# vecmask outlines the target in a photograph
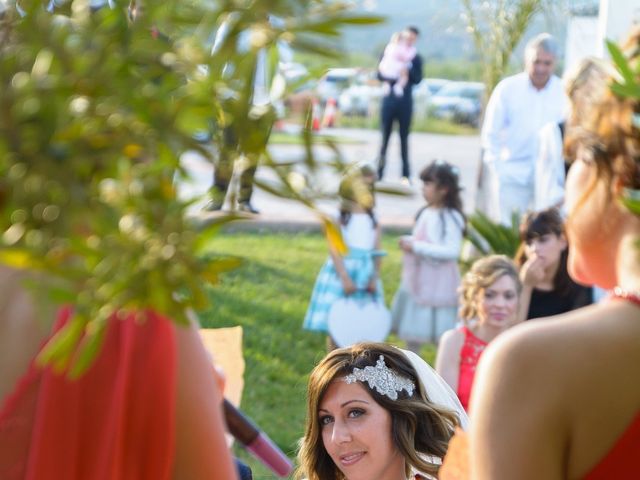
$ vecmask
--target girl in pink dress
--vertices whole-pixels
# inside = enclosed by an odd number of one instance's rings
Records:
[[[477,364],[486,346],[501,333],[517,322],[519,297],[521,286],[514,263],[504,255],[492,255],[476,261],[463,279],[460,314],[464,324],[457,328],[448,331],[443,335],[437,353],[436,370],[456,392],[464,408],[468,407]]]
[[[400,237],[399,246],[404,252],[401,284],[394,297],[392,308],[393,324],[400,338],[406,341],[409,349],[418,352],[425,342],[437,343],[444,332],[454,326],[457,318],[457,291],[460,281],[459,267],[457,263],[462,243],[466,220],[463,213],[457,168],[448,163],[441,161],[434,161],[422,171],[420,177],[423,182],[423,195],[427,203],[419,212],[411,235]]]

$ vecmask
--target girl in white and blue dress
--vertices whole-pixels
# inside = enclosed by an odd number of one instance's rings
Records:
[[[412,235],[400,237],[399,244],[404,253],[401,283],[392,303],[392,324],[399,337],[407,342],[407,348],[418,353],[425,342],[437,343],[442,334],[455,326],[457,320],[458,290],[460,283],[458,260],[465,230],[466,220],[463,213],[457,168],[446,162],[437,160],[431,163],[419,174],[423,184],[423,196],[428,204],[418,212]]]
[[[374,213],[374,201],[373,186],[376,177],[375,170],[367,165],[359,168],[356,174],[346,177],[341,183],[339,188],[340,204],[339,221],[342,238],[349,251],[343,256],[330,245],[329,250],[329,257],[321,269],[317,277],[303,324],[304,329],[315,331],[328,332],[328,317],[330,309],[336,300],[349,296],[356,298],[367,297],[376,301],[381,301],[383,297],[382,284],[379,277],[380,251],[379,252],[381,230]],[[327,342],[328,351],[336,348],[333,341],[328,335]]]

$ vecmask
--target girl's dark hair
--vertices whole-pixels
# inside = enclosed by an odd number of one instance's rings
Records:
[[[564,228],[564,222],[557,208],[550,208],[537,212],[531,212],[524,216],[519,226],[520,240],[521,242],[515,257],[516,264],[520,267],[526,262],[527,258],[524,247],[534,239],[549,234],[553,234],[559,237],[565,235]],[[567,267],[568,247],[561,254],[558,267],[553,282],[553,289],[561,295],[569,295],[572,283],[568,273]]]
[[[340,199],[339,213],[340,215],[340,223],[344,226],[348,224],[352,214],[353,207],[356,203],[361,206],[371,218],[374,227],[377,227],[377,219],[374,213],[375,197],[375,192],[373,184],[366,183],[364,177],[376,177],[376,172],[370,165],[364,165],[358,168],[356,172],[344,177],[340,183],[338,192]]]
[[[464,236],[466,232],[466,217],[463,211],[462,201],[460,193],[462,189],[459,184],[459,173],[457,168],[446,161],[438,160],[434,160],[421,171],[420,178],[422,182],[434,182],[439,187],[446,188],[447,191],[443,199],[443,203],[444,207],[457,211],[463,219],[463,224],[460,226]],[[444,222],[442,222],[443,228],[442,236],[445,236],[444,227]]]

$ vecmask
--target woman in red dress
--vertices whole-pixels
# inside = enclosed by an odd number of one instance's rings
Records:
[[[519,298],[521,287],[516,268],[511,260],[501,255],[493,255],[476,261],[463,279],[460,314],[464,324],[460,327],[445,332],[439,346],[436,361],[436,370],[457,394],[463,407],[467,410],[477,364],[486,346],[501,333],[517,321]]]
[[[0,265],[0,288],[3,293],[0,318],[0,348],[2,363],[0,370],[0,477],[4,480],[57,480],[196,479],[229,480],[237,477],[225,439],[220,383],[200,339],[196,325],[182,327],[152,311],[146,312],[144,321],[134,314],[110,320],[100,352],[88,370],[78,380],[69,380],[65,373],[39,367],[34,360],[43,342],[70,318],[71,308],[63,308],[57,316],[42,310],[22,286],[28,274]]]

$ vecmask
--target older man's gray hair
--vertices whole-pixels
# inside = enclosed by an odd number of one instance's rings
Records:
[[[558,45],[555,39],[551,34],[547,33],[541,33],[535,37],[530,40],[526,45],[525,50],[525,58],[528,58],[532,54],[539,50],[542,50],[552,55],[556,58],[558,57]]]

